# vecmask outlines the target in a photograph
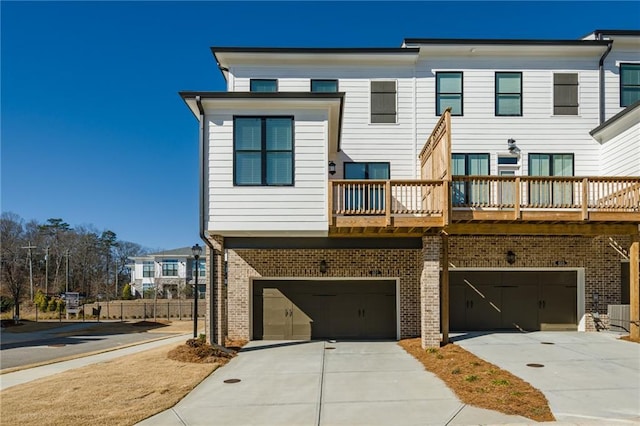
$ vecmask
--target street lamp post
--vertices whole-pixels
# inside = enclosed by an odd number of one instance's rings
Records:
[[[192,247],[192,253],[194,257],[195,261],[195,272],[194,295],[194,302],[193,315],[194,319],[193,332],[193,339],[197,338],[197,331],[198,309],[198,279],[199,259],[202,252],[202,247],[197,244]]]

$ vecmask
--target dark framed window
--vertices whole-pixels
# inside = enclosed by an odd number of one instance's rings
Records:
[[[571,182],[551,181],[542,181],[540,182],[532,182],[529,186],[529,203],[534,205],[547,206],[545,205],[558,206],[570,206],[573,202],[573,186]],[[529,176],[574,176],[574,154],[562,153],[557,154],[539,153],[531,153],[528,157]]]
[[[553,82],[554,86],[554,115],[578,115],[578,73],[555,73]]]
[[[294,184],[294,152],[293,129],[293,117],[272,117],[234,117],[234,186],[290,186]]]
[[[346,189],[344,195],[344,205],[347,210],[361,211],[361,210],[382,212],[385,208],[385,190],[384,185],[379,185],[375,184],[367,187],[357,185]],[[355,180],[388,180],[390,177],[390,163],[386,162],[349,162],[344,164],[344,178]]]
[[[487,153],[456,153],[452,155],[452,176],[488,176],[490,155]],[[489,186],[487,181],[476,182],[454,179],[452,183],[452,202],[454,206],[459,205],[484,203],[488,201],[489,197]]]
[[[640,64],[622,63],[620,66],[620,107],[626,107],[640,100]]]
[[[155,262],[151,261],[144,261],[143,264],[143,277],[153,277],[155,276],[154,271],[154,266]]]
[[[204,259],[198,259],[197,263],[199,267],[198,272],[198,277],[205,277],[206,271],[206,260]],[[196,263],[195,258],[191,263],[191,272],[193,277],[195,277],[196,265]]]
[[[338,92],[338,80],[329,80],[311,79],[311,92],[318,92],[333,93]]]
[[[441,116],[447,108],[451,106],[451,115],[458,116],[463,116],[463,72],[436,72],[436,115]]]
[[[250,92],[277,92],[278,90],[277,79],[250,79]]]
[[[397,92],[396,87],[396,81],[371,81],[370,92],[371,106],[370,104],[371,114],[370,119],[372,123],[396,123],[397,116],[396,97]]]
[[[495,116],[522,116],[522,72],[495,72]]]
[[[172,276],[178,276],[178,260],[176,259],[168,259],[162,261],[162,276],[167,277]]]

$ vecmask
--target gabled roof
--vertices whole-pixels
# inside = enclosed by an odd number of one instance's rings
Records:
[[[179,248],[168,250],[164,250],[159,252],[146,254],[146,256],[161,257],[177,256],[178,257],[191,257],[193,256],[191,247],[182,247],[184,248]]]
[[[640,101],[635,102],[607,120],[602,124],[590,131],[590,135],[600,142],[603,143],[635,125],[640,124]]]

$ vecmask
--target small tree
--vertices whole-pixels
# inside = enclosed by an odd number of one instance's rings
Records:
[[[132,300],[133,298],[133,296],[131,290],[131,286],[130,284],[126,284],[123,288],[122,293],[122,298],[125,300]]]
[[[49,298],[40,290],[39,289],[34,297],[34,303],[37,308],[42,312],[46,311],[48,307]]]

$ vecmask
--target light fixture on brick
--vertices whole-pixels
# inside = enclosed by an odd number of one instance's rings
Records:
[[[327,271],[328,266],[326,260],[321,260],[319,264],[319,269],[320,273],[325,274]]]
[[[336,164],[332,161],[331,160],[328,164],[328,171],[331,176],[335,175],[336,171]]]
[[[506,259],[507,263],[511,265],[515,263],[516,259],[516,255],[513,251],[509,250],[506,254]]]

